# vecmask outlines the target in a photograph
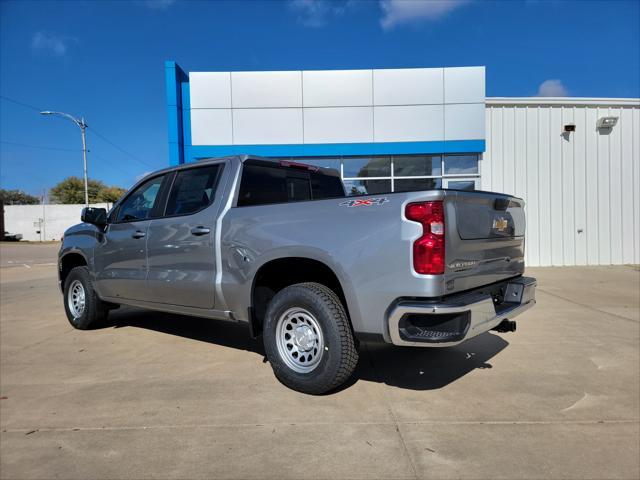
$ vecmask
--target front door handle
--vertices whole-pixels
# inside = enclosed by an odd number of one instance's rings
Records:
[[[138,239],[142,238],[146,236],[146,233],[142,231],[136,231],[136,232],[132,234],[132,238],[137,239]]]
[[[191,233],[196,236],[205,235],[209,233],[210,233],[210,229],[206,227],[200,226],[198,226],[191,229]]]

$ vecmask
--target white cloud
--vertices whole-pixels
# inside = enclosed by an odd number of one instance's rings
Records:
[[[543,82],[539,87],[538,91],[537,96],[542,97],[563,97],[568,96],[568,92],[567,88],[563,85],[561,81],[557,79],[548,79]]]
[[[144,2],[145,6],[151,9],[158,10],[165,10],[172,6],[177,1],[175,0],[145,0]]]
[[[383,15],[380,21],[381,25],[384,30],[389,30],[399,25],[409,23],[416,23],[422,21],[433,21],[445,16],[452,11],[468,3],[470,0],[380,0],[380,8],[382,9]]]
[[[35,51],[39,51],[61,57],[67,53],[68,47],[68,39],[52,34],[46,33],[41,31],[35,33],[32,39],[31,48]]]
[[[290,9],[296,13],[298,22],[305,26],[316,28],[324,26],[332,19],[343,15],[346,11],[355,6],[355,0],[340,1],[332,0],[290,0],[289,5]]]

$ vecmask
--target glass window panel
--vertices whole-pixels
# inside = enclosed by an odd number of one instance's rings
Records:
[[[123,201],[119,208],[117,222],[123,222],[148,219],[150,215],[155,203],[156,198],[159,192],[164,176],[160,176],[149,180],[140,186]]]
[[[394,176],[441,176],[441,156],[427,156],[421,155],[417,156],[409,155],[404,156],[394,156]]]
[[[472,155],[448,155],[444,157],[445,175],[454,174],[478,174],[478,154]]]
[[[243,167],[240,188],[237,205],[242,206],[262,205],[267,204],[287,202],[287,197],[286,174],[285,169],[255,165],[245,163]]]
[[[325,169],[332,169],[339,173],[340,171],[340,159],[335,157],[304,157],[302,158],[291,158],[290,160],[300,164],[311,165],[319,167],[324,170]]]
[[[450,189],[465,190],[471,191],[475,190],[475,180],[469,180],[455,181],[449,180],[446,187]]]
[[[352,177],[383,177],[391,175],[391,158],[387,156],[383,156],[379,157],[345,157],[343,160],[343,175],[345,178]]]
[[[345,180],[344,183],[345,189],[347,196],[370,195],[372,194],[391,193],[391,180]]]
[[[414,179],[394,180],[394,191],[397,192],[420,191],[427,190],[440,189],[442,185],[441,179],[437,178],[438,179]]]
[[[302,178],[294,177],[290,177],[286,178],[287,193],[287,197],[289,202],[301,201],[310,200],[311,198],[310,182],[306,176]]]
[[[214,165],[206,167],[183,170],[178,172],[173,183],[172,190],[168,202],[165,215],[181,215],[193,213],[206,207],[212,203],[214,195],[215,185],[220,165]]]
[[[313,199],[322,199],[344,197],[345,195],[343,185],[339,175],[327,175],[320,172],[311,172],[310,177]]]

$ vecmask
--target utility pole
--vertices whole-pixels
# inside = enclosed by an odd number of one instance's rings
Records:
[[[83,117],[79,119],[67,113],[62,112],[50,111],[42,111],[41,114],[44,115],[56,115],[61,116],[70,120],[74,122],[81,130],[83,150],[83,163],[84,185],[84,190],[85,206],[89,206],[88,187],[87,160],[86,135],[86,131],[87,125]]]
[[[42,232],[42,234],[41,239],[45,241],[46,241],[46,189],[43,189],[42,203],[43,209],[43,219],[41,228]]]

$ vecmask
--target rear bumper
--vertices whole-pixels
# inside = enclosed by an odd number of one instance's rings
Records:
[[[496,327],[504,320],[510,320],[535,305],[536,278],[521,277],[514,279],[446,298],[441,302],[436,302],[413,300],[401,300],[392,307],[388,316],[389,335],[393,344],[400,346],[417,346],[430,347],[453,346]]]

